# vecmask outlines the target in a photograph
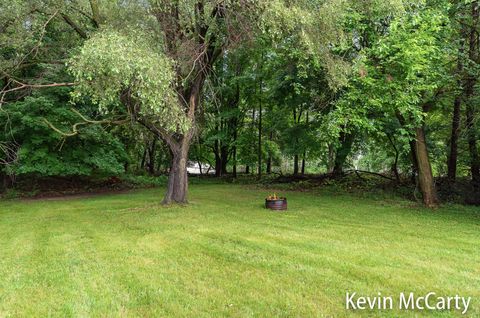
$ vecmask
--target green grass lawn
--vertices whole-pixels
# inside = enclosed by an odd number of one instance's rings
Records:
[[[421,316],[461,316],[458,312],[350,311],[345,310],[345,292],[351,290],[363,295],[397,295],[401,292],[425,293],[433,290],[441,295],[461,295],[474,297],[467,316],[480,317],[480,209],[450,205],[431,212],[408,202],[388,202],[341,195],[288,192],[289,209],[287,213],[269,212],[262,208],[267,191],[236,185],[203,184],[190,186],[190,204],[186,207],[162,207],[159,203],[164,190],[156,189],[70,200],[16,201],[0,201],[0,317],[84,317],[88,316],[99,317],[213,317],[225,316],[242,317],[270,317]]]

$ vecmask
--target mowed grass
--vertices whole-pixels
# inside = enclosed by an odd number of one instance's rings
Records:
[[[480,209],[456,206],[444,207],[434,211],[426,210],[407,202],[386,202],[341,195],[287,192],[289,208],[287,213],[268,212],[262,206],[267,191],[236,185],[203,184],[190,186],[190,204],[185,207],[163,207],[159,203],[164,190],[157,189],[68,200],[18,201],[2,201],[0,209],[0,317],[261,317],[438,316],[442,317],[461,316],[458,311],[346,311],[345,306],[345,293],[354,291],[362,295],[376,296],[378,292],[396,297],[401,292],[414,292],[419,295],[434,291],[440,295],[460,295],[474,297],[467,316],[480,317]]]

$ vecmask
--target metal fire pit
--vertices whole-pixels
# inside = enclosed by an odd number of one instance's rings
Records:
[[[265,207],[268,209],[274,210],[278,211],[287,210],[287,199],[285,198],[280,198],[276,199],[266,199],[265,202]]]

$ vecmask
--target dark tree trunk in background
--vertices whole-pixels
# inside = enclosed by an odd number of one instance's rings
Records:
[[[299,171],[299,157],[297,153],[295,153],[294,158],[294,168],[293,175],[298,175]],[[293,110],[293,121],[296,126],[299,121],[300,123],[301,111],[297,119],[297,110],[295,107]],[[295,138],[295,147],[297,150],[299,141],[298,138]],[[296,149],[295,151],[297,151]]]
[[[469,107],[467,104],[467,117],[466,115],[467,126],[468,134],[467,132],[468,143],[470,155],[470,162],[471,168],[470,170],[472,178],[472,183],[476,188],[480,188],[480,157],[478,151],[477,144],[476,146],[477,140],[475,124],[475,116],[474,107],[470,105]]]
[[[237,139],[238,130],[237,129],[237,124],[235,127],[234,133],[234,137],[233,154],[233,165],[232,170],[233,178],[237,178],[237,149],[236,145]]]
[[[222,160],[220,152],[220,141],[217,139],[215,139],[214,144],[215,167],[215,175],[216,177],[220,177],[222,174]],[[218,136],[219,132],[219,128],[218,123],[215,128],[216,133]]]
[[[222,174],[221,159],[220,157],[216,152],[215,157],[215,175],[216,177],[220,177]]]
[[[229,151],[228,147],[222,143],[221,147],[220,148],[220,160],[221,164],[220,166],[221,170],[221,174],[222,176],[227,174],[227,168]]]
[[[346,133],[342,132],[340,135],[340,147],[337,149],[335,157],[335,161],[333,170],[333,174],[338,175],[344,174],[343,173],[343,169],[347,158],[351,151],[353,145],[354,139],[354,135],[351,133]]]
[[[295,176],[298,175],[299,171],[299,157],[298,155],[294,155],[294,166],[293,173]]]
[[[465,84],[466,110],[466,120],[467,138],[469,147],[472,183],[475,188],[480,188],[480,160],[476,142],[477,144],[477,136],[475,124],[475,107],[474,102],[472,99],[476,82],[476,77],[470,73]],[[478,47],[479,43],[479,37],[477,29],[479,20],[479,5],[478,1],[474,1],[471,5],[472,26],[471,27],[469,39],[469,58],[472,63],[478,63],[479,61]]]
[[[199,167],[199,171],[200,175],[203,175],[202,164],[199,159],[198,161],[197,159],[197,163]]]
[[[232,151],[233,161],[232,172],[233,178],[237,178],[237,144],[238,134],[239,118],[239,114],[237,113],[235,117],[232,120],[233,138],[233,142]],[[238,111],[240,99],[240,87],[238,82],[237,81],[236,88],[236,90],[234,102],[233,104]],[[240,74],[240,65],[237,61],[237,69],[236,73],[238,77]]]
[[[270,151],[269,150],[267,161],[266,169],[266,173],[269,174],[271,173],[272,163],[272,155]],[[271,131],[269,135],[269,141],[272,141],[273,139],[273,131]]]
[[[335,164],[335,148],[333,144],[329,144],[328,147],[328,156],[327,169],[327,173],[333,173],[334,168]]]
[[[447,177],[450,182],[455,182],[456,178],[457,170],[458,140],[460,131],[461,111],[461,104],[463,92],[460,92],[455,98],[454,100],[452,116],[452,123],[450,141],[450,148],[448,160],[447,164],[448,168],[448,172]],[[457,76],[459,76],[457,83],[458,87],[462,87],[462,83],[461,76],[464,68],[463,65],[463,57],[465,41],[465,37],[466,33],[465,26],[462,26],[462,30],[460,33],[460,45],[458,51],[457,72]]]
[[[252,110],[251,125],[251,127],[252,135],[254,131],[255,133],[255,119],[256,109],[254,106]],[[253,154],[256,150],[256,144],[254,141],[250,146]],[[247,165],[246,168],[246,174],[249,174],[250,172],[250,165]],[[254,163],[252,163],[252,174],[255,174],[254,167]]]
[[[91,0],[89,1],[92,13],[92,21],[97,29],[98,27],[99,29],[101,22],[102,24],[102,20],[97,0]]]
[[[411,180],[413,184],[417,184],[416,183],[418,172],[418,167],[417,156],[416,145],[415,140],[411,140],[409,141],[410,151],[410,155],[412,163],[412,171]]]
[[[259,85],[259,112],[258,133],[258,146],[257,150],[258,154],[258,179],[262,179],[262,100],[263,84],[263,80],[264,79],[260,78]],[[262,55],[262,62],[260,63],[263,63],[263,52]]]
[[[304,149],[302,157],[301,174],[304,175],[305,173],[306,155],[306,150]],[[305,122],[308,126],[309,120],[309,113],[307,110],[305,118]],[[305,148],[305,145],[304,146]]]
[[[409,142],[410,152],[410,156],[412,163],[412,168],[411,183],[416,184],[417,177],[418,171],[418,163],[417,159],[416,142],[415,140],[410,140]],[[396,111],[396,116],[401,126],[405,126],[406,125],[406,121],[399,111]]]
[[[416,155],[418,167],[418,173],[419,187],[423,197],[423,202],[426,206],[430,208],[438,206],[438,200],[433,176],[429,158],[424,129],[420,127],[416,129],[416,136],[415,145]]]
[[[388,138],[393,148],[395,153],[395,157],[394,161],[392,165],[392,172],[394,173],[397,183],[400,182],[400,178],[398,170],[398,166],[399,152],[392,137],[389,135],[387,135]]]
[[[156,144],[156,140],[155,138],[152,142],[152,143],[148,150],[148,155],[149,159],[148,164],[148,170],[150,175],[154,175],[155,173],[155,156]]]
[[[461,100],[461,96],[457,96],[454,101],[453,112],[451,133],[450,142],[450,148],[448,160],[448,180],[454,183],[456,179],[457,169],[458,142],[460,130],[460,122]]]
[[[305,150],[302,157],[301,172],[301,174],[304,175],[305,173],[306,156]]]
[[[142,171],[145,167],[146,158],[147,154],[147,150],[148,146],[145,146],[145,147],[142,158],[140,166],[140,168]]]

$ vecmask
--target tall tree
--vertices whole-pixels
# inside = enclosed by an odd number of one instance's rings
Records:
[[[188,183],[187,164],[190,145],[197,130],[196,119],[201,110],[200,105],[202,93],[206,79],[210,76],[213,65],[221,55],[225,48],[233,46],[250,35],[252,28],[258,21],[258,14],[261,10],[261,5],[255,2],[244,0],[217,1],[199,0],[181,1],[151,1],[148,8],[139,3],[138,8],[145,9],[138,18],[139,24],[144,29],[129,33],[128,27],[114,31],[106,31],[88,41],[80,54],[72,63],[72,69],[76,79],[79,83],[78,91],[89,95],[105,109],[114,103],[123,105],[123,112],[128,114],[131,118],[148,129],[169,146],[172,156],[172,160],[167,189],[163,202],[167,203],[187,203]]]
[[[370,49],[366,51],[366,55],[358,70],[358,77],[348,89],[347,93],[338,105],[340,111],[345,105],[348,110],[337,115],[341,123],[365,128],[369,130],[378,130],[382,125],[373,126],[369,116],[379,111],[390,115],[392,119],[399,118],[401,126],[400,136],[410,136],[402,139],[407,145],[410,140],[414,142],[415,163],[418,169],[418,184],[423,197],[424,204],[429,207],[434,207],[438,204],[438,200],[429,155],[426,137],[426,116],[436,104],[438,97],[442,90],[445,71],[443,61],[446,57],[444,52],[441,48],[445,46],[446,37],[445,33],[448,23],[442,8],[421,7],[405,13],[394,20],[389,28],[389,32],[384,36]]]

